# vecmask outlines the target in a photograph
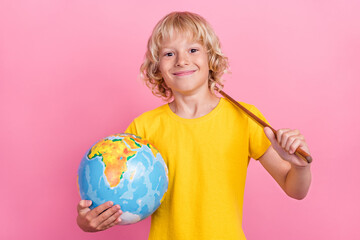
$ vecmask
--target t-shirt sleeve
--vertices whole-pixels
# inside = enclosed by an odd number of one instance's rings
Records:
[[[136,125],[136,121],[135,120],[137,119],[133,120],[125,131],[125,133],[127,133],[132,134],[137,136],[139,135],[138,132]]]
[[[249,118],[249,125],[248,123],[249,129],[249,157],[250,157],[257,160],[263,155],[271,144],[271,143],[266,136],[261,125],[259,125],[256,121],[251,118]],[[251,105],[249,109],[251,112],[264,121],[268,124],[269,124],[265,118],[262,114],[255,106]]]

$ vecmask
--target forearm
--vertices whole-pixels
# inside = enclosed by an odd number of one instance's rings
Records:
[[[311,183],[311,177],[310,164],[304,167],[300,167],[292,165],[286,177],[284,186],[284,190],[288,196],[300,200],[306,197],[307,194]]]

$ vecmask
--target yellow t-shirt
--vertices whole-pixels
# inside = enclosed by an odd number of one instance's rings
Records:
[[[184,119],[173,113],[167,104],[145,113],[138,117],[131,123],[126,132],[134,134],[150,141],[161,153],[168,167],[169,173],[169,183],[167,192],[158,210],[152,214],[149,240],[221,240],[234,240],[245,239],[242,227],[242,211],[245,182],[249,158],[257,159],[262,156],[270,145],[269,141],[260,126],[225,99],[221,98],[219,104],[208,114],[202,117],[194,119]],[[266,121],[258,109],[251,105],[242,103],[248,109],[256,115]]]

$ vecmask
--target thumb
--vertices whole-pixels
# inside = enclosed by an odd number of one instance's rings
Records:
[[[79,214],[81,212],[88,211],[88,208],[92,205],[92,201],[90,200],[81,200],[78,205],[78,210]]]
[[[272,130],[268,127],[265,127],[264,130],[264,132],[267,137],[274,146],[274,143],[278,143],[277,142],[275,135]]]

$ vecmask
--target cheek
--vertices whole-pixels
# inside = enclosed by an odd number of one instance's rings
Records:
[[[158,68],[158,70],[162,77],[165,73],[163,64],[160,64]]]
[[[201,65],[204,70],[205,71],[209,71],[209,60],[207,56],[204,56],[201,60]]]
[[[159,66],[159,72],[160,76],[165,80],[165,83],[169,77],[169,74],[167,70],[165,69],[168,69],[164,66]]]
[[[167,61],[162,62],[162,60],[159,64],[159,71],[164,74],[166,73],[169,68],[169,62]]]

